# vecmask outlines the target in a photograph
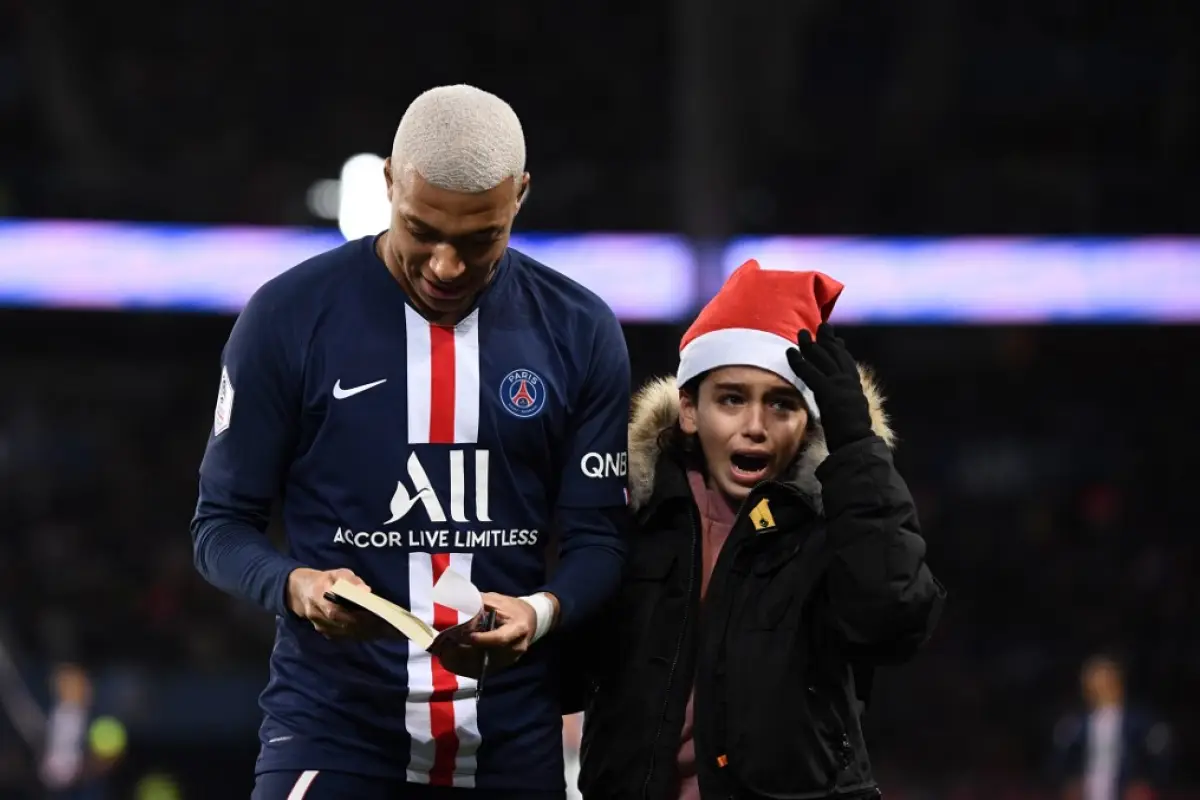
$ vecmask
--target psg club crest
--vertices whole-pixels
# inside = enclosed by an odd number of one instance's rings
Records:
[[[501,403],[508,412],[519,418],[526,419],[537,415],[542,409],[545,403],[546,389],[544,382],[536,373],[526,369],[517,369],[509,373],[501,383],[500,392]]]

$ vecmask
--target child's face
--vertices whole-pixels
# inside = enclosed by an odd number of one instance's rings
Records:
[[[697,398],[680,391],[680,426],[685,433],[697,434],[706,460],[710,485],[735,501],[744,500],[757,483],[779,476],[794,459],[802,443],[808,421],[808,412],[802,397],[794,385],[774,373],[755,367],[732,366],[711,371],[700,384]]]

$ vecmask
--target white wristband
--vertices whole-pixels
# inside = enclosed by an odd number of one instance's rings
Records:
[[[554,603],[544,592],[518,598],[528,603],[534,609],[536,622],[535,629],[532,639],[533,643],[539,640],[550,630],[554,620]]]

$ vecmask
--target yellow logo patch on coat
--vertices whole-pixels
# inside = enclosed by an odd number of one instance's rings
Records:
[[[775,528],[776,524],[770,509],[769,504],[767,499],[763,497],[750,513],[750,518],[754,525],[756,530],[760,532]]]

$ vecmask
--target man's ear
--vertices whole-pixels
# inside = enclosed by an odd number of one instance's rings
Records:
[[[386,186],[387,188],[387,195],[389,202],[392,200],[392,196],[394,183],[394,179],[391,166],[392,164],[390,156],[384,159],[383,167]]]
[[[691,435],[696,434],[698,430],[696,417],[697,411],[695,400],[691,393],[681,388],[679,391],[679,422],[681,430],[686,434]]]
[[[516,202],[516,214],[520,211],[529,194],[531,182],[531,175],[527,172],[523,174],[518,188]]]

